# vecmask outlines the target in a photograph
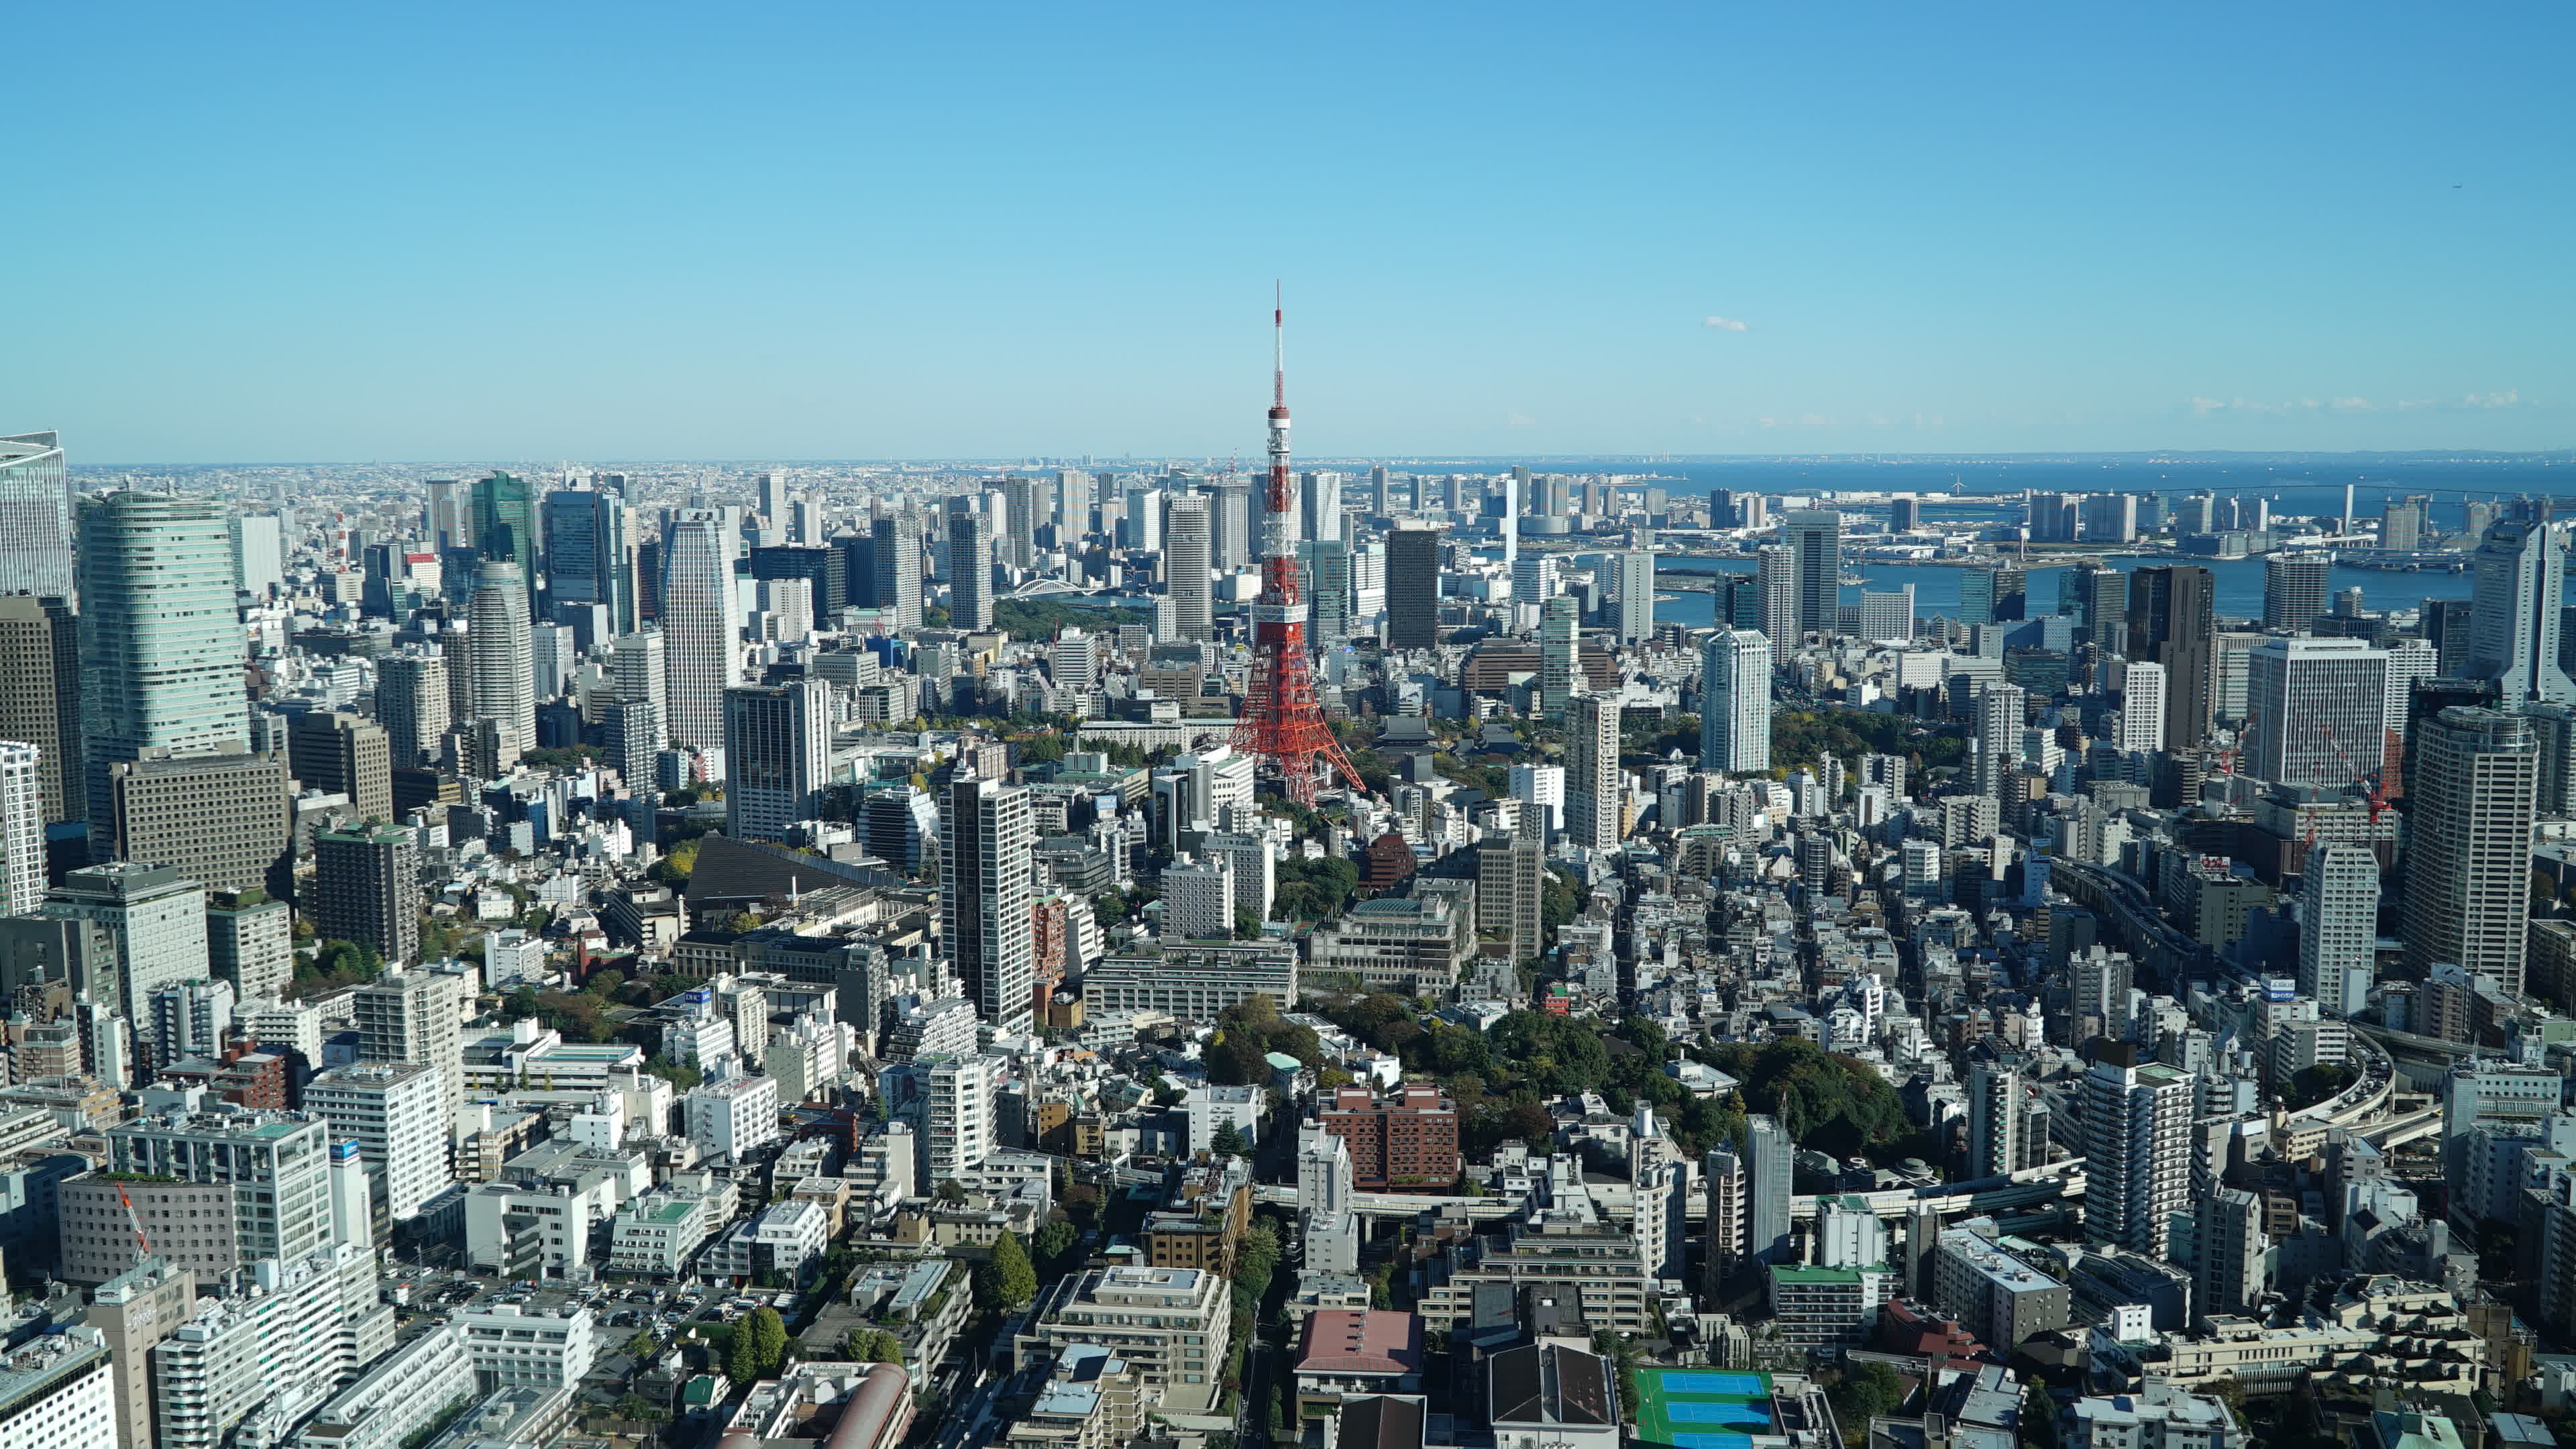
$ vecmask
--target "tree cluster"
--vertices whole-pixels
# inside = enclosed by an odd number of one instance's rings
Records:
[[[1839,1156],[1856,1155],[1906,1138],[1912,1130],[1897,1093],[1873,1068],[1858,1059],[1832,1054],[1800,1036],[1756,1046],[1748,1043],[1723,1043],[1694,1047],[1691,1055],[1734,1076],[1743,1084],[1742,1096],[1753,1111],[1774,1115],[1793,1141]]]
[[[976,1272],[974,1282],[975,1299],[979,1307],[1016,1312],[1034,1299],[1038,1285],[1036,1272],[1019,1237],[1006,1231],[995,1240],[990,1258]]]
[[[900,1338],[889,1330],[861,1327],[849,1330],[842,1339],[843,1357],[850,1362],[903,1364],[904,1350]]]
[[[1276,913],[1280,919],[1296,921],[1328,919],[1340,915],[1359,886],[1359,869],[1352,861],[1335,855],[1317,858],[1295,857],[1278,862],[1275,887]]]
[[[786,1361],[788,1339],[783,1318],[774,1308],[764,1306],[754,1310],[738,1324],[726,1351],[725,1374],[737,1384],[754,1382],[775,1375]]]
[[[1816,763],[1829,753],[1854,768],[1863,754],[1888,754],[1907,758],[1911,772],[1962,762],[1966,743],[1956,727],[1930,728],[1914,718],[1878,711],[1819,706],[1811,709],[1779,710],[1773,714],[1772,757],[1775,768],[1786,769]]]
[[[1220,1013],[1215,1039],[1205,1051],[1205,1064],[1211,1084],[1265,1086],[1271,1081],[1271,1067],[1266,1057],[1272,1051],[1295,1058],[1308,1069],[1315,1069],[1323,1059],[1320,1041],[1310,1027],[1284,1020],[1267,994],[1257,993]]]

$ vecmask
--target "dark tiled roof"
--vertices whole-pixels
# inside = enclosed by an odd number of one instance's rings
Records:
[[[1370,1396],[1345,1400],[1341,1409],[1338,1439],[1341,1449],[1422,1449],[1424,1438],[1424,1410],[1421,1401],[1405,1398]]]

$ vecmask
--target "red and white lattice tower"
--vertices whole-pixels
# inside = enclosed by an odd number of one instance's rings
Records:
[[[1304,635],[1307,608],[1301,598],[1293,533],[1299,513],[1298,484],[1291,470],[1288,434],[1290,415],[1284,396],[1284,308],[1274,305],[1274,401],[1268,415],[1269,468],[1261,546],[1262,592],[1253,606],[1254,654],[1245,709],[1232,737],[1233,747],[1268,761],[1279,776],[1284,793],[1299,804],[1310,804],[1334,771],[1356,788],[1359,778],[1326,722],[1319,703]]]

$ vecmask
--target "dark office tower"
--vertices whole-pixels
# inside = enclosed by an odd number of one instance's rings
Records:
[[[2507,705],[2528,701],[2576,703],[2576,684],[2559,665],[2568,525],[2542,522],[2503,522],[2490,526],[2472,558],[2474,588],[2470,625],[2469,676],[2498,680]]]
[[[661,564],[663,546],[658,540],[638,544],[635,551],[636,611],[639,624],[659,620],[661,611]]]
[[[1373,466],[1370,471],[1371,499],[1371,513],[1382,517],[1391,514],[1390,484],[1388,470],[1382,466]]]
[[[1728,489],[1710,490],[1708,497],[1708,523],[1711,528],[1727,528],[1740,526],[1741,518],[1734,501],[1733,491]]]
[[[2331,556],[2321,552],[2267,555],[2265,562],[2265,605],[2264,626],[2267,630],[2308,629],[2319,615],[2324,614]]]
[[[1922,505],[1920,500],[1912,498],[1898,498],[1890,502],[1890,528],[1892,532],[1903,533],[1916,531],[1922,527]]]
[[[2078,622],[2079,638],[2094,643],[2103,654],[2118,655],[2127,644],[2126,612],[2128,600],[2128,579],[2121,573],[2087,561],[2061,577],[2061,611],[2072,613]]]
[[[1386,647],[1390,649],[1427,649],[1437,646],[1442,530],[1398,528],[1386,537]]]
[[[989,519],[981,512],[963,512],[951,515],[947,521],[949,549],[950,628],[982,631],[993,626],[993,578],[995,545]]]
[[[2206,735],[2212,719],[2214,696],[2214,578],[2207,569],[2196,566],[2159,566],[2136,569],[2129,577],[2126,657],[2133,662],[2162,665],[2165,675],[2163,749],[2176,752],[2196,747]]]
[[[513,562],[519,566],[524,584],[533,596],[540,571],[538,553],[539,536],[534,495],[529,482],[498,470],[473,485],[473,524],[478,548],[484,560]]]
[[[1460,475],[1450,474],[1443,477],[1440,492],[1442,510],[1452,513],[1462,512],[1464,505],[1464,494],[1463,481]],[[1418,492],[1420,485],[1418,478],[1416,486]]]
[[[314,836],[316,866],[313,914],[317,935],[370,947],[389,965],[413,963],[417,959],[422,902],[413,832],[397,826],[383,825],[321,831]]]
[[[2026,570],[2015,566],[1994,565],[1968,568],[1961,577],[1961,622],[1968,625],[1990,624],[2026,618]]]
[[[847,592],[844,553],[826,545],[766,545],[750,550],[748,576],[758,580],[803,580],[810,584],[815,623],[825,625]]]
[[[85,819],[87,803],[79,766],[82,752],[77,624],[62,599],[0,595],[0,739],[36,745],[39,752],[38,778],[43,824]]]
[[[70,597],[74,589],[72,541],[75,506],[65,458],[57,433],[43,432],[0,437],[0,593],[24,592],[40,596]]]
[[[2437,649],[2437,672],[2444,676],[2464,676],[2472,653],[2473,601],[2464,599],[2427,599],[2422,602],[2419,615],[2423,637]]]
[[[635,569],[631,539],[631,513],[618,493],[585,488],[556,490],[544,496],[543,517],[548,593],[552,606],[602,605],[609,609],[613,634],[623,635],[636,628]]]
[[[304,788],[348,795],[358,819],[390,823],[394,819],[391,799],[389,734],[381,725],[353,714],[329,711],[311,711],[294,717],[288,732],[290,768]]]
[[[1301,595],[1310,608],[1309,642],[1319,651],[1345,643],[1349,636],[1351,545],[1343,539],[1304,542],[1297,545],[1301,566]]]
[[[878,608],[892,613],[893,633],[916,632],[922,625],[922,535],[920,517],[909,512],[872,520],[872,559]]]
[[[1797,627],[1801,634],[1831,635],[1837,628],[1840,575],[1840,515],[1830,509],[1791,510],[1784,518],[1782,539],[1792,552]]]
[[[836,555],[836,568],[843,583],[841,594],[830,601],[833,607],[875,608],[880,602],[876,592],[873,537],[862,534],[843,534],[830,539],[828,545]]]

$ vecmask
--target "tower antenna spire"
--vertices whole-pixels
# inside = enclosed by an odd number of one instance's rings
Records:
[[[1274,284],[1274,406],[1284,406],[1284,285],[1275,279]]]

